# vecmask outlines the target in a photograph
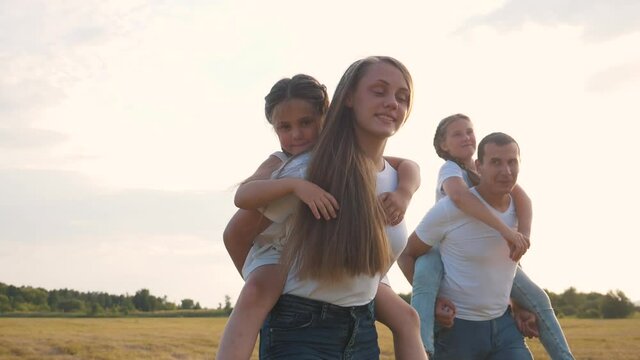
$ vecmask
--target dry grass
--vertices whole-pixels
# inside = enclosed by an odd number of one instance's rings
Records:
[[[213,359],[226,318],[131,318],[99,319],[63,319],[0,318],[0,359],[7,359]],[[618,359],[616,360],[640,360],[640,315],[632,319],[616,320],[561,319],[562,324],[576,358],[582,360]],[[384,326],[378,326],[381,359],[394,359],[391,334]],[[529,344],[536,359],[549,359],[539,343],[533,339]],[[257,359],[257,351],[252,358]]]

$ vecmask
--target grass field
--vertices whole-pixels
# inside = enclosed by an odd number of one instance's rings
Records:
[[[73,319],[55,318],[0,318],[0,359],[213,359],[226,318],[113,318],[95,319],[87,318]],[[600,320],[562,319],[561,322],[576,358],[580,360],[640,360],[640,317],[637,313],[635,318],[619,320]],[[393,359],[392,339],[388,330],[380,325],[379,330],[381,359]],[[532,340],[529,344],[536,359],[549,359],[538,341]],[[257,351],[253,356],[257,360]]]

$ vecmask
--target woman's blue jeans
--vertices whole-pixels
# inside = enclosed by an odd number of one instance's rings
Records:
[[[535,313],[540,334],[540,340],[552,360],[574,360],[565,337],[552,307],[548,296],[542,289],[529,279],[522,269],[518,265],[512,289],[511,297],[524,308]],[[442,262],[438,248],[432,248],[429,252],[417,259],[415,265],[412,297],[411,304],[419,314],[421,323],[420,330],[425,349],[430,354],[434,354],[434,312],[436,299],[444,271]]]
[[[268,316],[260,332],[259,359],[299,359],[304,360],[319,359],[342,359],[346,360],[369,359],[378,359],[380,354],[377,339],[373,302],[366,305],[350,307],[343,307],[323,302],[291,295],[282,295]]]

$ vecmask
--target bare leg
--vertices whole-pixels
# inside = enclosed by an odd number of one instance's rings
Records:
[[[286,273],[281,265],[274,264],[261,266],[253,271],[244,285],[234,308],[224,329],[220,342],[216,359],[221,360],[239,360],[250,359],[251,355],[256,343],[258,334],[267,316],[281,295],[285,280]]]
[[[389,286],[381,283],[378,287],[378,291],[375,300],[375,305],[376,319],[388,327],[391,331],[393,335],[395,357],[399,360],[411,360],[428,359],[420,335],[420,320],[416,311],[393,291]]]

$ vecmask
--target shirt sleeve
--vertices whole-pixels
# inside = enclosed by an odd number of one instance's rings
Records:
[[[418,238],[427,245],[434,246],[441,242],[444,238],[447,230],[447,226],[449,223],[449,208],[452,204],[450,198],[444,198],[436,203],[426,214],[416,228],[415,232]]]
[[[295,195],[291,194],[272,202],[266,206],[260,209],[264,216],[275,223],[284,223],[292,213],[296,210],[299,200]],[[283,166],[272,174],[272,178],[278,179],[287,177],[304,178],[309,158],[309,154],[307,153],[293,158],[283,164]]]
[[[464,170],[458,165],[455,162],[448,160],[441,167],[439,171],[438,178],[437,187],[438,191],[443,192],[443,184],[446,179],[453,177],[461,177],[464,181]]]

